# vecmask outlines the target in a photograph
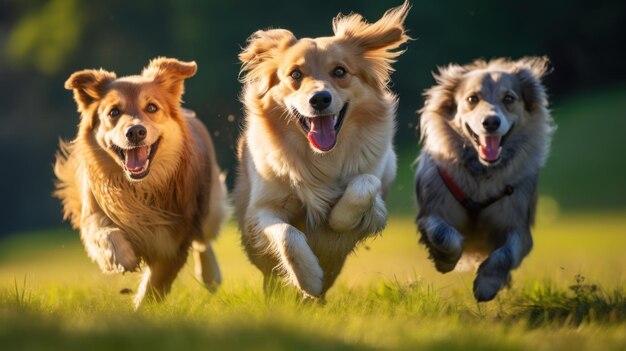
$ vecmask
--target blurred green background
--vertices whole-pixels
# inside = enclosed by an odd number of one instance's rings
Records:
[[[331,35],[331,19],[338,13],[360,12],[370,21],[376,21],[386,9],[399,5],[401,1],[279,1],[198,1],[184,0],[158,1],[2,0],[0,4],[0,210],[0,236],[30,230],[62,226],[59,202],[51,196],[54,181],[52,166],[58,138],[73,138],[78,118],[71,93],[63,89],[64,80],[75,70],[103,67],[120,75],[138,74],[152,57],[165,56],[197,61],[199,73],[187,82],[185,105],[195,110],[211,131],[217,144],[219,163],[233,176],[235,163],[234,148],[242,117],[237,55],[251,33],[260,28],[289,28],[298,38]],[[623,141],[626,134],[626,72],[623,53],[626,34],[626,1],[550,1],[528,0],[520,2],[439,0],[435,1],[414,1],[406,25],[414,39],[396,64],[392,89],[400,96],[397,142],[400,164],[389,205],[392,214],[412,215],[415,209],[412,188],[412,163],[418,153],[417,110],[423,105],[422,91],[434,83],[430,72],[450,62],[464,63],[480,57],[549,55],[556,70],[546,80],[558,129],[549,161],[541,179],[541,191],[551,210],[572,211],[600,211],[626,208],[626,159]],[[229,122],[229,115],[235,116],[234,122]]]

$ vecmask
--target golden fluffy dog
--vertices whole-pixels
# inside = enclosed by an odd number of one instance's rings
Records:
[[[242,97],[246,114],[245,127],[239,145],[239,165],[234,194],[234,199],[244,246],[250,259],[264,274],[265,286],[277,275],[283,276],[307,297],[323,297],[340,272],[347,256],[359,242],[384,228],[387,214],[384,199],[387,189],[395,177],[396,159],[392,144],[395,130],[396,97],[388,88],[392,61],[403,52],[396,49],[408,40],[403,23],[410,7],[406,4],[387,12],[379,21],[369,24],[358,14],[336,17],[333,22],[334,36],[297,39],[290,31],[281,29],[258,31],[251,36],[247,46],[240,55],[244,86]]]
[[[437,84],[426,92],[426,103],[421,115],[421,129],[423,144],[416,176],[416,188],[419,211],[417,221],[422,241],[427,247],[438,271],[445,273],[462,266],[457,264],[461,258],[472,265],[479,264],[473,291],[478,302],[492,300],[501,288],[510,281],[510,271],[518,266],[532,248],[531,227],[534,221],[539,173],[547,157],[554,126],[549,112],[545,89],[541,81],[547,70],[547,57],[528,57],[516,61],[497,59],[489,62],[477,61],[468,65],[451,65],[440,69],[436,76]]]
[[[145,297],[161,299],[170,289],[173,282],[186,260],[190,246],[193,245],[197,277],[210,289],[215,289],[220,282],[220,271],[209,241],[216,237],[227,213],[225,188],[221,179],[211,139],[206,129],[191,111],[181,109],[180,104],[185,80],[196,73],[196,62],[182,62],[174,59],[156,58],[144,69],[141,75],[117,78],[114,73],[101,70],[85,70],[74,73],[65,83],[66,88],[73,91],[81,118],[76,139],[68,143],[62,141],[55,165],[55,172],[58,178],[56,196],[62,200],[65,214],[75,228],[80,229],[81,237],[89,257],[98,263],[104,273],[137,271],[143,261],[145,265],[142,281],[134,300],[136,308]]]

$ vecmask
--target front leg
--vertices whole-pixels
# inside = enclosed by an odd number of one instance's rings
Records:
[[[289,224],[278,213],[266,208],[263,208],[255,211],[251,210],[247,212],[255,214],[252,220],[255,224],[251,235],[258,236],[256,242],[266,246],[263,250],[268,250],[273,253],[280,263],[279,268],[290,283],[298,288],[306,295],[319,298],[322,294],[324,274],[315,255],[309,246],[305,235],[293,226]]]
[[[134,299],[134,306],[137,311],[142,304],[145,300],[160,302],[170,291],[173,283],[179,272],[184,265],[188,254],[188,247],[183,245],[175,256],[165,259],[158,259],[148,263],[146,268],[143,274],[142,279]]]
[[[473,289],[476,300],[480,302],[492,300],[501,288],[510,281],[510,271],[518,267],[525,256],[531,251],[533,243],[530,230],[511,230],[507,235],[507,239],[504,245],[493,251],[489,257],[479,266]]]
[[[350,181],[341,197],[332,209],[329,216],[329,225],[332,230],[339,232],[349,232],[355,230],[361,231],[365,234],[369,234],[381,232],[386,225],[387,212],[381,192],[381,182],[379,178],[370,174],[363,174],[357,176]]]
[[[138,269],[140,260],[136,255],[130,243],[126,238],[124,232],[112,224],[110,220],[103,214],[99,213],[94,213],[84,218],[81,227],[81,237],[89,257],[98,264],[103,272],[108,274],[113,273],[121,273],[129,271],[135,271]]]
[[[455,228],[449,225],[446,221],[435,215],[429,215],[418,219],[417,224],[422,236],[420,241],[426,245],[428,249],[431,258],[434,262],[437,270],[442,273],[446,273],[452,271],[456,266],[463,253],[463,237]]]

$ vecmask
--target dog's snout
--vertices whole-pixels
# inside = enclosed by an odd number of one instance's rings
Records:
[[[147,134],[147,131],[145,127],[141,125],[135,125],[126,129],[126,133],[125,134],[128,140],[133,143],[138,143],[142,141],[146,138]]]
[[[501,120],[500,117],[496,116],[488,116],[482,120],[482,124],[484,128],[487,132],[494,132],[499,128],[501,124]]]
[[[321,91],[313,94],[313,95],[309,100],[310,105],[316,110],[320,111],[325,109],[329,107],[332,101],[332,95],[327,91]]]

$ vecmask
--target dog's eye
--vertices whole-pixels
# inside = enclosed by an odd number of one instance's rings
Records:
[[[158,111],[158,107],[154,104],[153,103],[149,103],[146,108],[146,111],[149,113],[154,113]]]
[[[340,66],[334,68],[333,72],[333,76],[339,78],[341,78],[345,76],[347,72],[346,69]]]
[[[302,78],[303,74],[299,69],[295,69],[290,73],[290,77],[295,80],[300,80]]]
[[[114,108],[110,110],[108,114],[109,116],[115,118],[119,116],[121,112],[120,111],[118,108]]]
[[[513,95],[509,94],[508,94],[504,96],[503,100],[502,100],[504,104],[508,105],[511,104],[516,101],[516,99]]]
[[[474,95],[472,95],[467,98],[467,100],[468,102],[473,105],[477,104],[479,101],[479,100],[478,96]]]

